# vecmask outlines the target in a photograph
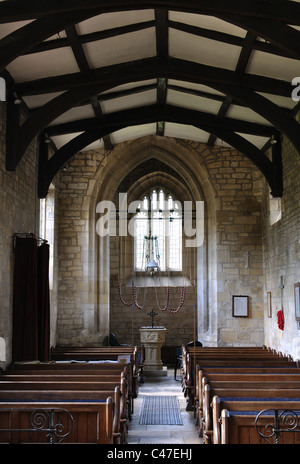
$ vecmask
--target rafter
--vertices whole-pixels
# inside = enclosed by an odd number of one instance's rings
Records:
[[[262,2],[258,0],[227,0],[226,4],[223,0],[213,1],[209,0],[201,1],[201,5],[195,0],[190,2],[157,0],[153,2],[135,1],[122,2],[118,0],[102,1],[100,8],[98,0],[89,0],[83,3],[79,0],[72,2],[68,1],[53,5],[49,0],[45,0],[40,7],[40,14],[36,6],[35,17],[39,18],[22,27],[0,41],[0,71],[18,56],[24,53],[61,30],[71,25],[100,13],[111,11],[116,11],[121,8],[130,9],[157,8],[165,8],[202,14],[215,15],[240,27],[253,31],[258,35],[265,38],[286,52],[300,58],[300,32],[287,25],[300,25],[300,4],[290,1],[272,2],[272,9],[269,2]],[[24,11],[24,2],[20,4],[20,0],[12,0],[0,3],[0,18],[5,22],[12,12],[10,6],[15,5],[14,16],[14,22],[18,11]],[[25,14],[30,14],[30,5]]]
[[[106,39],[130,33],[147,29],[155,26],[155,21],[151,20],[119,27],[98,31],[91,33],[86,34],[82,34],[78,36],[78,42],[82,45],[89,43]],[[39,53],[45,51],[53,50],[66,47],[70,44],[67,38],[62,37],[52,40],[48,40],[40,43],[28,51],[23,54]]]
[[[143,112],[149,111],[153,114],[159,106],[161,109],[161,114],[164,114],[163,109],[164,107],[167,114],[176,113],[177,117],[181,116],[182,123],[190,125],[196,121],[205,125],[205,123],[218,128],[224,127],[224,129],[243,133],[265,137],[270,137],[278,132],[271,126],[255,123],[227,117],[223,118],[202,111],[187,109],[170,105],[166,105],[162,107],[158,105],[149,105],[143,109]],[[83,132],[92,129],[102,127],[105,121],[111,121],[112,118],[118,124],[128,117],[126,110],[123,110],[112,114],[110,113],[104,116],[104,120],[100,121],[95,118],[88,118],[60,124],[48,126],[45,130],[49,136],[56,136],[64,134],[70,134],[78,132]],[[129,115],[132,117],[134,111],[130,111]],[[137,109],[135,114],[139,114],[138,109]]]
[[[243,42],[243,46],[235,70],[235,74],[242,75],[245,71],[248,64],[249,59],[252,52],[253,45],[256,39],[256,35],[250,32],[248,32]],[[226,115],[229,110],[232,103],[233,97],[227,96],[222,105],[217,116],[222,117]],[[210,135],[208,142],[209,147],[215,144],[216,138],[214,135]]]
[[[184,23],[178,21],[168,20],[169,27],[192,35],[207,38],[216,41],[239,47],[242,47],[244,43],[244,38],[230,34],[200,27]],[[263,52],[280,56],[285,57],[293,58],[294,56],[292,53],[284,51],[277,46],[267,42],[256,40],[253,44],[253,50],[258,50]]]
[[[268,19],[239,17],[239,16],[235,14],[224,15],[222,15],[222,19],[245,28],[249,31],[251,31],[263,38],[270,41],[286,53],[290,54],[296,58],[300,58],[300,45],[299,40],[300,32],[281,21],[277,21]]]
[[[225,13],[235,13],[246,17],[250,16],[256,18],[270,18],[274,20],[284,21],[290,24],[300,25],[299,4],[295,2],[284,0],[280,1],[272,0],[265,2],[258,0],[228,0],[225,2],[222,0],[201,0],[201,4],[196,0],[191,0],[188,2],[183,2],[179,0],[157,0],[153,2],[142,0],[127,0],[123,2],[119,0],[108,0],[99,2],[99,0],[85,0],[85,2],[78,0],[71,1],[67,0],[54,1],[52,0],[39,0],[39,2],[29,3],[22,0],[11,0],[7,2],[0,3],[0,17],[2,23],[6,22],[17,21],[32,19],[46,15],[58,13],[66,13],[89,10],[94,12],[99,10],[99,4],[103,12],[113,11],[124,8],[127,9],[142,9],[154,7],[159,8],[166,8],[191,12],[196,12],[202,14]]]
[[[203,37],[220,42],[240,47],[243,47],[244,38],[230,34],[187,24],[178,21],[168,20],[168,27],[196,36]],[[114,28],[98,31],[91,33],[79,35],[78,40],[82,45],[85,44],[110,38],[122,35],[155,27],[157,21],[153,20],[142,22]],[[67,38],[62,37],[62,38],[51,39],[40,43],[24,53],[24,55],[63,48],[69,46],[69,42]],[[285,52],[275,45],[267,42],[256,40],[253,45],[253,50],[258,50],[270,54],[286,57],[293,58],[293,54],[291,53]]]
[[[238,150],[243,153],[258,167],[266,178],[273,193],[280,194],[279,190],[275,191],[273,183],[273,174],[274,166],[267,156],[265,155],[251,143],[236,133],[228,126],[226,129],[223,123],[217,124],[217,117],[206,118],[204,114],[199,115],[199,112],[176,107],[160,107],[157,105],[151,107],[132,109],[113,114],[106,115],[103,119],[102,124],[94,120],[92,124],[86,125],[84,133],[76,137],[55,153],[44,168],[44,175],[39,184],[39,195],[45,195],[52,179],[58,171],[69,158],[89,144],[96,140],[99,136],[103,136],[129,126],[144,124],[161,120],[166,121],[190,124],[200,129],[211,132],[223,140],[229,143]]]
[[[70,14],[64,13],[57,15],[50,15],[46,17],[42,17],[20,28],[0,40],[0,71],[3,69],[16,58],[48,38],[66,28],[82,20],[87,19],[93,15],[92,12],[86,13],[83,15],[79,12]]]
[[[245,74],[251,50],[260,50],[285,57],[300,58],[300,33],[289,25],[300,25],[300,3],[283,0],[266,1],[256,0],[192,0],[188,2],[177,0],[157,0],[153,1],[135,0],[71,0],[41,0],[37,2],[25,2],[21,0],[11,0],[6,2],[0,2],[0,23],[32,19],[31,23],[15,31],[0,41],[0,71],[20,55],[29,54],[64,46],[71,46],[80,70],[79,73],[20,83],[15,86],[24,96],[54,92],[64,92],[60,96],[32,112],[20,127],[13,107],[8,112],[7,167],[11,170],[15,169],[32,140],[42,131],[73,130],[81,125],[84,134],[60,149],[48,165],[44,143],[41,137],[40,189],[44,190],[51,175],[64,159],[92,140],[103,138],[106,150],[113,147],[109,143],[110,132],[150,120],[157,123],[157,134],[163,135],[165,121],[194,125],[210,134],[209,143],[213,144],[216,138],[221,138],[248,156],[260,169],[268,181],[273,193],[281,194],[282,188],[280,144],[272,148],[272,162],[253,145],[237,133],[252,133],[281,131],[289,138],[300,154],[300,136],[299,126],[291,113],[270,102],[258,93],[265,93],[287,97],[291,95],[291,83],[267,77]],[[156,27],[156,58],[90,70],[82,44],[149,28]],[[168,57],[168,28],[243,47],[235,71],[174,59]],[[135,110],[123,114],[103,115],[101,108],[102,98],[111,98],[115,92],[105,96],[101,94],[119,85],[137,81],[136,76],[142,81],[149,79],[156,79],[157,103],[155,108]],[[221,107],[217,117],[199,112],[192,113],[183,108],[175,109],[167,106],[168,79],[172,79],[205,85],[218,91],[221,95],[200,91],[196,94],[220,101]],[[75,24],[102,13],[139,9],[154,9],[156,21],[149,21],[78,36]],[[246,31],[246,39],[227,34],[168,20],[169,10],[214,16],[240,27]],[[95,116],[92,121],[79,121],[63,126],[49,126],[58,117],[73,107],[91,103]],[[226,115],[232,103],[250,108],[267,120],[273,126],[251,125],[243,121],[231,121]],[[67,33],[67,39],[45,40],[64,29]],[[141,90],[135,88],[127,91],[127,95]],[[195,92],[191,89],[180,87],[180,91]],[[255,36],[264,38],[269,42],[260,42]]]
[[[300,154],[300,136],[299,125],[290,114],[250,89],[234,84],[243,82],[244,76],[238,79],[234,72],[222,70],[217,74],[215,68],[175,59],[162,60],[150,59],[110,67],[102,71],[101,80],[99,77],[96,83],[89,83],[79,88],[75,88],[53,99],[24,122],[20,129],[18,144],[18,157],[21,158],[28,146],[35,136],[59,116],[74,106],[99,93],[125,83],[135,81],[137,74],[140,80],[155,78],[159,76],[208,85],[226,95],[230,95],[265,118],[289,138]],[[226,81],[223,80],[226,75]]]
[[[78,36],[75,25],[69,26],[66,30],[67,37],[71,46],[73,53],[79,68],[84,77],[90,75],[91,70],[88,63],[87,59],[82,46],[78,39]],[[95,116],[101,119],[103,116],[102,110],[100,104],[95,96],[92,96],[90,100]],[[106,150],[114,149],[109,136],[105,136],[103,140],[104,144]]]
[[[227,69],[171,58],[160,60],[156,58],[147,58],[142,60],[136,61],[136,66],[141,66],[147,68],[150,66],[157,67],[166,65],[177,62],[179,66],[186,68],[196,76],[199,72],[207,83],[213,82],[232,83],[246,89],[251,89],[259,92],[263,92],[286,97],[291,97],[291,83],[286,81],[252,74],[246,74],[238,77],[234,72]],[[80,88],[94,85],[101,82],[107,75],[121,72],[120,67],[126,68],[132,66],[135,62],[131,62],[120,65],[114,65],[93,70],[87,77],[83,78],[81,73],[75,73],[59,76],[46,78],[20,83],[16,85],[16,89],[24,96],[65,91],[66,89]]]
[[[157,9],[155,10],[156,28],[156,43],[157,57],[160,59],[167,59],[168,55],[168,23],[168,10]],[[157,101],[158,105],[162,107],[166,105],[167,97],[167,79],[163,77],[158,77],[157,82]],[[164,135],[165,123],[164,121],[158,121],[156,125],[156,134],[162,136]]]

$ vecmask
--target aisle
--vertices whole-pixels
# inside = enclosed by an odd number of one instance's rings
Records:
[[[185,410],[186,406],[186,400],[182,392],[181,383],[179,380],[174,380],[174,370],[169,368],[167,377],[154,378],[144,377],[144,383],[140,385],[138,397],[135,399],[134,408],[134,413],[131,421],[129,425],[128,444],[200,444],[204,442],[198,435],[193,412],[188,412]],[[140,424],[140,414],[142,407],[144,397],[149,395],[162,396],[175,396],[178,398],[182,421],[182,425],[146,425]]]

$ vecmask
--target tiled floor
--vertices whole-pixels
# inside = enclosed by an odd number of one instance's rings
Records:
[[[144,377],[144,383],[140,384],[139,393],[134,403],[134,413],[131,421],[129,425],[128,438],[128,444],[202,444],[203,440],[198,435],[197,429],[195,425],[194,413],[186,410],[186,400],[182,391],[180,377],[176,380],[174,378],[174,369],[168,369],[168,375],[164,377],[155,377],[157,378]],[[183,425],[140,425],[139,420],[140,412],[144,395],[172,395],[178,397],[183,423]]]

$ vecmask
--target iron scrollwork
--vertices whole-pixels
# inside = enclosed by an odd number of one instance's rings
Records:
[[[296,430],[298,426],[299,422],[299,418],[297,412],[292,410],[282,410],[282,411],[275,409],[265,409],[260,412],[256,417],[255,422],[255,427],[257,432],[267,443],[272,444],[271,439],[275,436],[275,444],[279,444],[279,438],[281,433],[290,432],[300,432],[300,430]],[[269,423],[264,426],[265,433],[264,433],[258,429],[258,422],[261,416],[270,416],[271,414],[274,420],[273,424]]]
[[[60,408],[45,408],[43,409],[37,409],[32,411],[29,418],[29,428],[15,429],[0,429],[0,432],[37,432],[46,433],[49,444],[60,443],[72,432],[74,422],[73,416],[66,409]],[[5,408],[0,411],[25,411],[23,410],[14,408]],[[60,416],[64,416],[64,424],[61,422],[55,423],[59,418]]]
[[[62,442],[71,432],[73,428],[74,421],[72,416],[67,410],[63,409],[56,410],[52,409],[42,409],[33,411],[30,417],[30,425],[37,431],[41,431],[48,432],[47,435],[51,444],[55,443],[55,438],[57,439],[56,443]],[[69,426],[67,430],[63,424],[59,423],[55,424],[55,412],[60,414],[64,414],[69,417],[70,421],[67,422]]]

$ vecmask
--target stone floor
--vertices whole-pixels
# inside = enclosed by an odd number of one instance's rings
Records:
[[[186,400],[182,392],[180,376],[174,379],[174,369],[168,368],[167,376],[151,378],[152,377],[144,377],[144,383],[140,384],[138,397],[134,400],[134,413],[131,421],[129,425],[128,438],[128,444],[202,444],[203,440],[198,435],[197,429],[195,425],[194,413],[186,410]],[[139,424],[139,417],[144,395],[172,395],[178,397],[183,423],[183,425],[143,425]]]

